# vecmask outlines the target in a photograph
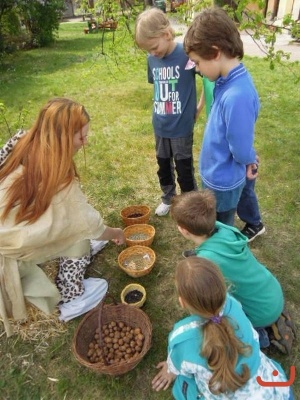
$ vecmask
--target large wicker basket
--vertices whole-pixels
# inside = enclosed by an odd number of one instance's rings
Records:
[[[118,257],[118,263],[120,268],[130,276],[136,278],[149,274],[152,270],[154,266],[156,259],[156,255],[153,249],[147,246],[134,245],[134,246],[128,247],[121,252]],[[130,267],[130,262],[136,258],[142,259],[142,257],[145,257],[145,267],[140,269]]]
[[[132,205],[122,209],[120,214],[124,223],[127,227],[129,225],[140,224],[146,224],[149,222],[150,216],[150,207],[149,207],[145,205]]]
[[[80,364],[100,374],[104,374],[114,376],[122,375],[136,367],[150,349],[152,336],[152,326],[148,316],[139,308],[124,304],[103,304],[103,301],[100,306],[90,311],[83,319],[78,326],[73,338],[72,346],[72,350],[75,357]],[[89,344],[92,340],[95,332],[97,328],[113,321],[118,322],[122,322],[134,328],[140,328],[144,336],[143,346],[141,352],[130,359],[117,364],[93,363],[90,362],[87,355],[88,354]]]
[[[126,241],[127,246],[141,245],[144,246],[151,246],[152,243],[154,239],[155,233],[155,229],[152,225],[146,224],[135,224],[133,225],[128,226],[124,229],[124,233]]]

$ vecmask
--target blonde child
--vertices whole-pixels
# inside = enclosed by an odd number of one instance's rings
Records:
[[[156,209],[154,214],[161,216],[168,214],[172,198],[176,193],[175,170],[177,174],[177,181],[182,193],[198,189],[194,176],[193,153],[193,133],[195,121],[198,115],[194,64],[190,62],[183,48],[182,43],[175,43],[175,33],[166,15],[160,9],[152,8],[141,13],[137,18],[135,30],[135,38],[137,45],[148,53],[148,82],[154,85],[154,97],[152,117],[155,139],[156,156],[158,167],[158,176],[162,194],[162,201]]]

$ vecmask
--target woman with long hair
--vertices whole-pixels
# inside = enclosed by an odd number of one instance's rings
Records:
[[[105,225],[99,212],[89,205],[80,187],[79,176],[73,158],[74,154],[87,143],[90,119],[88,113],[81,104],[65,98],[53,98],[41,109],[33,126],[28,131],[19,131],[0,151],[0,313],[9,336],[12,332],[7,318],[26,319],[26,308],[24,298],[45,312],[50,313],[58,303],[65,304],[75,302],[79,304],[85,293],[84,275],[91,256],[91,240],[102,241],[96,244],[99,248],[111,240],[118,244],[124,244],[124,235],[122,229],[109,227]],[[50,259],[59,258],[59,268],[55,285],[51,283],[38,265]],[[101,299],[93,297],[94,303]],[[90,279],[87,285],[91,290]]]

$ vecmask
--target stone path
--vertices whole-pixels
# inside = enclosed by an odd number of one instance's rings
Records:
[[[285,33],[277,36],[275,47],[275,51],[281,50],[286,53],[290,53],[290,57],[289,61],[300,61],[300,43],[293,40],[289,34]],[[252,38],[249,34],[245,32],[241,32],[241,37],[244,45],[244,49],[245,55],[251,56],[264,57],[266,56],[266,52],[263,51],[264,47],[264,43],[259,43],[259,45],[254,42]],[[171,19],[172,25],[177,33],[183,33],[179,36],[176,36],[176,40],[181,42],[187,29],[186,25],[180,25],[176,24],[176,21]]]

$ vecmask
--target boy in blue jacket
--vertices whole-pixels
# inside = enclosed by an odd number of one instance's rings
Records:
[[[204,10],[196,17],[187,32],[184,39],[184,49],[200,73],[211,81],[215,82],[214,99],[204,133],[199,165],[203,188],[208,188],[214,191],[217,201],[217,220],[229,225],[233,225],[236,210],[242,220],[248,222],[242,232],[251,240],[259,234],[264,233],[265,229],[261,221],[254,186],[257,175],[258,158],[253,146],[255,125],[258,116],[260,105],[259,98],[251,77],[249,73],[241,62],[244,55],[243,44],[236,26],[224,10],[217,7],[213,7]]]

